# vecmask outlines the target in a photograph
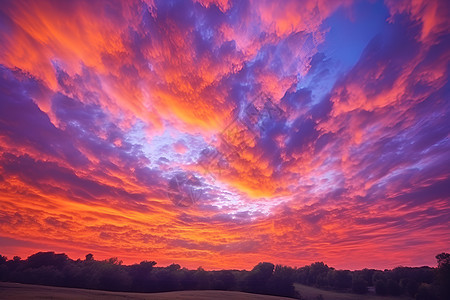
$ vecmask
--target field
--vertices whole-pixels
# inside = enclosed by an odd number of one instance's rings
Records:
[[[204,300],[210,299],[219,300],[223,299],[248,300],[262,300],[291,299],[289,298],[229,291],[215,291],[211,290],[201,291],[183,291],[159,293],[135,293],[115,292],[70,288],[66,288],[45,286],[13,283],[0,282],[0,299],[92,299],[102,299],[139,300],[144,299],[157,300],[195,300],[193,299]],[[403,297],[378,296],[373,294],[359,295],[348,293],[343,293],[324,290],[300,284],[295,284],[295,287],[302,297],[302,299],[311,300],[323,299],[324,300],[357,300],[361,299],[368,300],[410,300],[413,298]],[[318,298],[320,294],[323,298]]]
[[[240,292],[222,291],[187,291],[156,293],[134,293],[112,292],[93,290],[54,287],[24,284],[0,282],[0,299],[9,299],[13,300],[18,299],[103,299],[118,299],[123,300],[127,299],[134,300],[147,299],[154,300],[158,299],[165,300],[195,300],[193,299],[204,300],[210,299],[219,300],[223,299],[244,300],[266,300],[289,299],[289,298],[261,295],[252,294]]]
[[[321,299],[326,300],[357,300],[361,299],[368,300],[410,300],[413,298],[405,297],[379,296],[372,294],[360,295],[349,293],[342,293],[333,291],[329,291],[316,288],[296,283],[297,284],[293,284],[302,297],[302,299],[311,300],[315,300],[319,299],[319,295],[323,295]]]

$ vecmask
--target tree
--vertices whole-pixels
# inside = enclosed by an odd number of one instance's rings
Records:
[[[269,279],[267,283],[267,290],[268,294],[280,296],[292,297],[295,296],[295,289],[293,285],[294,277],[294,270],[288,266],[277,265],[273,274]]]
[[[355,273],[352,279],[352,291],[355,293],[359,294],[363,294],[367,293],[368,289],[368,284],[366,280],[360,275],[355,275]]]
[[[402,278],[400,281],[400,287],[402,288],[403,292],[412,297],[414,297],[419,287],[419,283],[414,279],[408,278]]]
[[[329,284],[334,288],[340,290],[346,289],[352,287],[352,277],[350,271],[346,270],[333,270],[328,273],[332,276],[329,276]]]
[[[110,258],[106,260],[105,260],[108,264],[117,265],[122,265],[123,261],[118,259],[117,257],[112,257]]]
[[[152,271],[154,277],[153,277],[155,281],[155,285],[154,286],[158,289],[155,291],[162,292],[181,290],[181,285],[179,280],[178,279],[177,275],[177,271],[169,268],[170,267],[166,267],[166,268],[155,269],[154,272]]]
[[[368,269],[366,268],[360,271],[355,271],[358,272],[359,272],[361,277],[366,281],[367,281],[368,286],[373,286],[372,277],[376,270],[372,269]]]
[[[178,264],[172,263],[174,264],[169,265],[167,268],[168,270],[173,272],[174,271],[180,270],[181,266]]]
[[[125,265],[116,257],[101,261],[96,261],[91,253],[87,255],[85,260],[78,259],[74,261],[63,254],[56,254],[52,252],[38,252],[23,260],[16,256],[10,260],[0,254],[0,280],[14,282],[117,291],[152,292],[204,289],[236,290],[256,293],[290,297],[301,296],[295,293],[293,285],[294,280],[307,284],[320,285],[339,290],[351,290],[356,293],[363,294],[367,292],[368,278],[375,284],[376,293],[380,295],[399,295],[403,292],[419,299],[450,299],[450,254],[442,253],[437,255],[437,268],[423,267],[418,268],[398,267],[392,270],[379,271],[366,269],[358,271],[338,270],[329,267],[322,262],[317,262],[305,267],[294,269],[290,267],[264,262],[259,263],[250,271],[225,270],[219,271],[206,271],[200,267],[196,270],[189,270],[177,264],[173,264],[166,267],[155,267],[156,261],[145,261],[129,266]]]
[[[262,278],[266,279],[267,280],[273,274],[274,270],[274,264],[266,262],[262,262],[255,266],[252,270],[252,272],[255,272],[261,274]]]
[[[185,268],[182,268],[181,271],[179,278],[180,283],[181,285],[181,289],[184,290],[192,290],[196,289],[197,284],[195,280],[194,275],[195,271],[193,270],[189,270]]]
[[[304,284],[309,284],[308,282],[309,276],[310,266],[303,266],[305,267],[298,268],[295,272],[295,281]]]
[[[436,258],[438,263],[438,268],[442,269],[443,268],[449,268],[450,266],[450,254],[448,253],[441,253],[437,255],[436,254]]]
[[[416,300],[433,300],[437,299],[435,295],[432,287],[430,284],[422,283],[419,287],[415,297]]]
[[[213,289],[222,290],[229,290],[234,286],[235,282],[235,278],[232,272],[228,270],[223,270],[221,271],[217,271],[213,272]]]
[[[196,283],[196,289],[205,290],[205,289],[209,289],[211,288],[210,279],[209,273],[206,271],[201,267],[200,267],[194,272],[193,276]]]
[[[42,266],[53,266],[59,269],[62,269],[69,259],[67,255],[63,253],[59,254],[55,254],[55,252],[39,252],[30,256],[27,260],[27,264],[29,268],[38,268]]]
[[[100,289],[114,291],[129,291],[131,283],[131,279],[129,275],[121,265],[120,261],[117,260],[117,258],[112,258],[105,262],[101,263],[99,271],[98,276],[99,285]]]
[[[143,261],[138,264],[135,264],[129,267],[129,273],[131,277],[133,290],[141,292],[150,292],[151,277],[151,273],[156,262],[154,261]]]
[[[0,280],[2,281],[6,280],[8,272],[7,262],[8,260],[6,256],[0,255]]]
[[[438,293],[442,299],[450,299],[450,254],[448,253],[441,253],[437,255],[436,256],[436,257],[438,265],[436,277],[436,282],[438,289]]]
[[[375,290],[376,294],[384,296],[385,295],[387,295],[387,285],[385,281],[383,280],[379,280],[375,282]]]
[[[388,294],[395,296],[397,296],[401,295],[401,289],[399,285],[395,280],[391,279],[390,278],[387,282],[387,290]]]
[[[265,293],[267,289],[267,283],[273,273],[274,269],[274,264],[266,262],[261,262],[253,268],[251,272],[248,275],[246,280],[245,289],[246,291],[256,293]]]
[[[2,265],[6,263],[7,261],[7,257],[2,255],[0,255],[0,265]]]
[[[317,284],[318,283],[317,280],[318,279],[320,275],[325,276],[326,276],[329,270],[332,270],[332,268],[330,268],[325,264],[322,262],[316,262],[310,265],[308,280],[308,284],[313,285]]]

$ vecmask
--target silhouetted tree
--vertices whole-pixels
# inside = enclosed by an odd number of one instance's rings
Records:
[[[402,292],[400,287],[398,283],[394,280],[393,279],[389,279],[386,286],[387,288],[387,293],[394,296],[398,296],[401,295]]]
[[[264,293],[267,289],[267,283],[273,273],[274,269],[274,264],[266,262],[262,262],[255,266],[252,270],[248,275],[246,281],[245,290],[249,292],[256,293]]]
[[[212,282],[212,288],[216,290],[231,290],[235,284],[235,278],[232,272],[228,270],[224,270],[220,271],[216,271],[211,274],[213,274]]]
[[[412,297],[414,297],[419,287],[419,283],[414,279],[408,278],[402,278],[400,281],[400,286],[403,292],[404,293]]]
[[[318,284],[318,280],[319,276],[324,276],[326,277],[328,272],[330,269],[327,265],[322,262],[316,262],[312,264],[311,263],[309,270],[308,278],[308,282],[310,285],[314,285]]]
[[[138,264],[133,265],[128,268],[128,272],[131,278],[132,282],[132,290],[140,292],[150,292],[151,280],[152,280],[151,273],[153,269],[157,262],[151,261],[143,261]]]
[[[273,295],[291,297],[295,296],[295,289],[293,285],[294,279],[294,270],[288,266],[277,265],[272,275],[269,279],[267,283],[267,293]]]
[[[164,268],[156,270],[153,274],[156,281],[155,288],[156,286],[156,292],[176,291],[181,289],[181,285],[177,278],[176,271],[178,270],[175,270],[169,267],[165,268]]]
[[[68,260],[68,256],[65,254],[56,254],[53,252],[38,252],[38,253],[31,255],[27,260],[27,266],[30,268],[38,268],[42,266],[53,266],[60,270],[64,267]]]
[[[181,267],[179,264],[172,264],[168,266],[167,269],[172,272],[179,270]]]
[[[8,275],[8,271],[7,262],[8,260],[6,256],[0,255],[0,281],[5,281]]]
[[[98,265],[98,282],[100,289],[104,290],[115,291],[129,291],[131,286],[131,280],[130,276],[121,265],[121,261],[117,260],[117,258],[113,258],[108,260],[105,262]]]
[[[431,285],[426,283],[422,283],[419,287],[415,297],[416,300],[436,300],[439,298],[437,298]]]
[[[107,262],[108,264],[117,265],[122,265],[123,261],[118,259],[117,257],[112,257],[104,261]]]
[[[332,270],[328,272],[329,285],[335,289],[340,290],[351,288],[352,284],[352,277],[350,271],[346,270]]]
[[[45,285],[56,286],[62,286],[64,277],[62,272],[56,267],[52,265],[42,265],[35,268],[27,268],[20,273],[15,274],[20,276],[17,278],[19,282],[24,283]]]
[[[375,290],[376,294],[384,296],[385,295],[387,295],[387,286],[386,281],[382,280],[379,280],[375,281]]]
[[[439,296],[443,299],[450,299],[450,254],[448,253],[441,253],[437,255],[436,256],[436,257],[438,265],[436,277],[436,283]]]
[[[310,266],[303,266],[305,267],[298,268],[295,272],[295,281],[304,284],[309,284],[309,276]]]
[[[364,280],[367,281],[368,286],[373,286],[372,277],[376,270],[372,269],[369,269],[365,268],[365,269],[358,271],[357,271]]]
[[[181,285],[181,289],[184,290],[192,290],[196,289],[197,285],[196,280],[195,282],[194,275],[195,271],[186,269],[187,268],[182,268],[179,276],[179,280]]]
[[[360,275],[358,274],[354,274],[352,280],[352,291],[355,293],[360,294],[364,294],[368,292],[368,284],[366,280]]]
[[[210,277],[207,271],[206,271],[201,267],[200,267],[194,272],[194,276],[193,274],[196,284],[196,289],[204,290],[209,289],[210,289],[211,285],[210,281]]]
[[[182,290],[205,289],[236,290],[265,294],[294,297],[296,292],[292,283],[296,281],[304,284],[315,285],[329,289],[351,291],[361,294],[367,292],[367,286],[370,280],[374,283],[377,294],[384,295],[400,295],[402,292],[420,299],[449,299],[449,283],[450,254],[442,253],[436,256],[438,268],[422,267],[418,268],[398,267],[392,270],[381,271],[365,269],[357,271],[337,270],[329,267],[321,261],[298,269],[280,265],[275,266],[271,263],[265,262],[257,264],[251,271],[224,270],[220,271],[206,271],[200,267],[196,270],[189,270],[177,264],[173,264],[166,267],[155,267],[156,261],[145,261],[130,266],[122,265],[122,261],[115,257],[101,261],[96,261],[91,253],[87,255],[85,260],[72,260],[64,254],[56,254],[52,252],[38,252],[23,260],[16,256],[10,260],[0,254],[0,280],[24,283],[119,291],[160,292]]]

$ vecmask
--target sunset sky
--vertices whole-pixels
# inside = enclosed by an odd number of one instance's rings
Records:
[[[348,269],[435,265],[435,254],[450,251],[450,1],[436,0],[337,1],[333,0],[275,1],[264,0],[122,1],[10,1],[0,2],[0,255],[26,257],[38,251],[64,252],[74,259],[93,253],[96,260],[117,257],[128,264],[155,259],[161,267],[175,262],[188,268],[223,269],[248,269],[262,261],[299,267],[320,260],[335,268]]]

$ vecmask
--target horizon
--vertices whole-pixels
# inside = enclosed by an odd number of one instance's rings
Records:
[[[151,259],[144,259],[140,261],[129,263],[124,262],[120,257],[115,257],[115,256],[104,258],[98,258],[91,253],[87,253],[84,257],[72,257],[66,253],[61,252],[49,251],[38,251],[25,257],[20,257],[21,261],[25,261],[31,256],[35,254],[42,253],[53,253],[56,255],[66,255],[69,260],[75,261],[86,261],[86,257],[88,254],[92,254],[92,259],[96,261],[101,262],[107,261],[110,259],[117,259],[119,265],[128,266],[137,265],[143,262],[153,262],[157,263],[152,267],[159,268],[166,268],[173,264],[177,264],[175,262],[164,265],[160,265],[158,262]],[[352,271],[350,272],[359,271],[365,269],[383,271],[388,270],[392,270],[396,268],[430,268],[435,269],[438,267],[436,262],[434,266],[425,265],[419,266],[407,266],[401,265],[391,268],[379,268],[381,269],[366,267],[357,269],[339,268],[329,265],[324,261],[314,261],[316,262],[311,262],[304,265],[293,266],[289,265],[277,264],[274,263],[275,266],[279,265],[289,267],[294,269],[298,269],[309,266],[315,263],[322,263],[331,269],[338,270]],[[251,271],[257,264],[264,263],[273,263],[269,261],[261,261],[256,264],[250,268],[245,268],[241,269],[235,268],[222,268],[210,269],[204,268],[200,266],[193,268],[189,268],[180,264],[180,269],[185,268],[189,270],[196,270],[200,268],[206,271],[222,271],[220,270]],[[13,260],[16,255],[12,256],[8,256],[0,253],[0,255],[4,256],[8,260]]]
[[[128,265],[149,259],[164,265],[175,263],[188,268],[221,269],[248,269],[263,261],[294,267],[321,261],[337,269],[392,269],[398,266],[435,266],[435,254],[450,251],[450,44],[450,1],[429,1],[285,0],[282,6],[271,0],[206,0],[46,1],[5,1],[0,7],[0,172],[0,255],[26,257],[39,251],[53,251],[81,258],[91,252],[97,260],[118,257]]]

